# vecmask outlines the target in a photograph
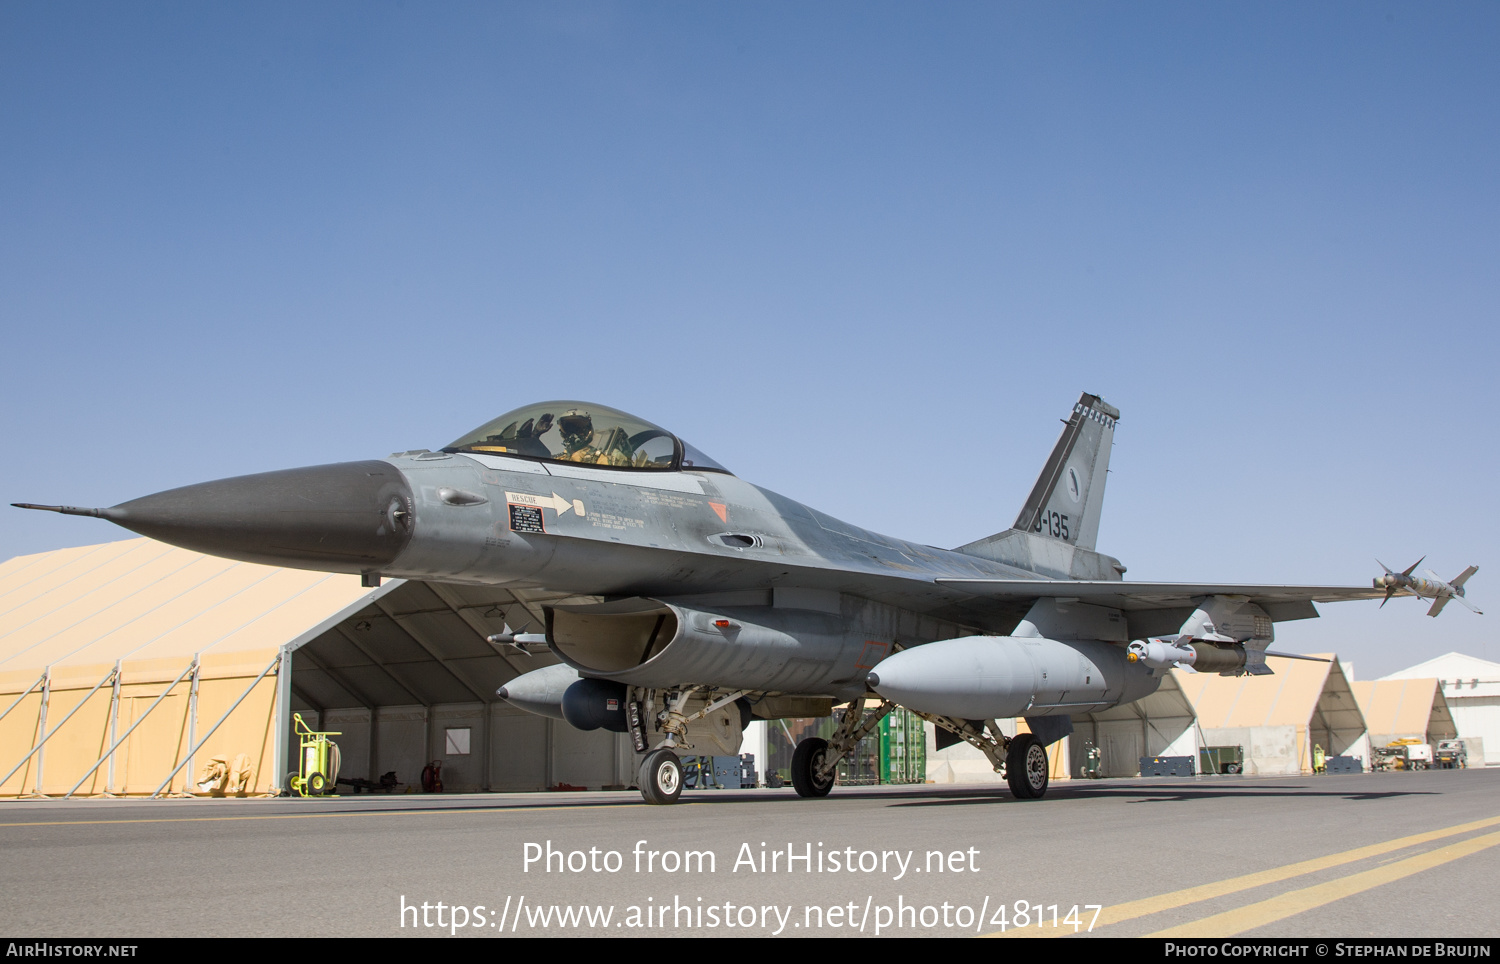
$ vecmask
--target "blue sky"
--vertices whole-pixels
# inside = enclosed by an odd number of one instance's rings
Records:
[[[576,397],[624,408],[672,428],[744,477],[868,528],[948,547],[1008,526],[1079,391],[1097,392],[1122,410],[1099,544],[1139,578],[1356,584],[1423,555],[1445,578],[1477,562],[1471,598],[1500,601],[1493,392],[1500,248],[1500,6],[1476,3],[808,4],[132,4],[0,4],[0,326],[4,333],[2,500],[106,505],[192,481],[442,444],[505,410],[542,398]],[[1408,601],[1324,607],[1325,619],[1278,627],[1286,649],[1341,652],[1368,678],[1455,649],[1500,661],[1494,620],[1455,607],[1436,622]],[[0,557],[127,537],[104,523],[6,509],[0,516]]]

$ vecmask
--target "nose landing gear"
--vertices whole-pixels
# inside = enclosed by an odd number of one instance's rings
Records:
[[[646,803],[654,805],[674,804],[679,798],[683,788],[683,775],[681,763],[676,754],[669,748],[659,748],[647,754],[640,765],[638,772],[638,784]]]

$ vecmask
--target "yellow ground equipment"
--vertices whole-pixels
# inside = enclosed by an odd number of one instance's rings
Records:
[[[331,794],[335,791],[340,759],[339,746],[328,737],[342,735],[341,731],[330,731],[318,732],[310,730],[298,713],[294,713],[294,728],[300,739],[299,771],[288,775],[288,787],[290,791],[302,796]]]
[[[1432,763],[1432,746],[1419,740],[1407,738],[1395,740],[1383,747],[1376,747],[1373,751],[1375,769],[1388,770],[1404,770],[1408,771],[1428,769]]]

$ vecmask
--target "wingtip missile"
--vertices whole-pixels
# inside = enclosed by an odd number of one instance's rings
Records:
[[[1434,600],[1427,614],[1434,617],[1440,614],[1450,599],[1458,599],[1468,608],[1477,614],[1483,613],[1465,599],[1464,583],[1477,571],[1478,566],[1470,566],[1451,581],[1445,581],[1430,569],[1424,570],[1428,577],[1412,575],[1425,559],[1425,555],[1399,574],[1377,559],[1385,573],[1373,580],[1373,588],[1386,590],[1380,608],[1395,594],[1413,595],[1419,598]]]

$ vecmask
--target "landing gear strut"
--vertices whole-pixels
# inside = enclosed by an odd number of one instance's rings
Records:
[[[984,753],[997,773],[1003,774],[1015,798],[1019,800],[1040,799],[1048,788],[1050,765],[1045,747],[1035,735],[1027,733],[1008,738],[1002,734],[996,721],[966,720],[911,711],[916,715],[948,730]]]
[[[693,748],[687,740],[689,726],[734,703],[748,692],[741,689],[714,699],[697,712],[689,714],[687,708],[689,700],[705,691],[699,687],[688,687],[668,692],[641,687],[630,687],[626,696],[631,722],[631,731],[638,750],[644,749],[652,727],[666,734],[642,759],[637,772],[637,784],[646,803],[654,805],[674,804],[679,800],[684,786],[683,768],[676,751]],[[659,699],[663,708],[659,713],[656,709]]]
[[[830,739],[810,738],[800,741],[795,751],[791,769],[793,785],[799,796],[806,798],[824,797],[829,793],[837,778],[837,764],[896,707],[893,702],[882,700],[869,717],[863,715],[865,696],[850,702],[839,725]]]

